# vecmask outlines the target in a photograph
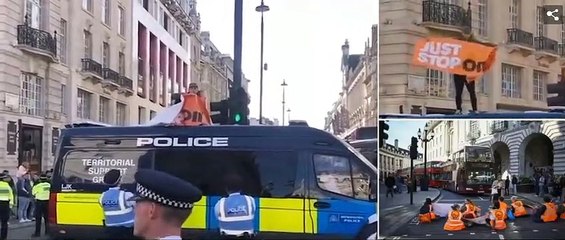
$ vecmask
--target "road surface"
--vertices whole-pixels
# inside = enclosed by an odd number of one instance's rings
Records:
[[[416,211],[413,218],[398,228],[388,239],[460,239],[558,239],[562,239],[565,234],[565,224],[563,221],[554,223],[534,223],[530,217],[523,218],[519,218],[513,221],[507,221],[507,229],[503,231],[492,231],[489,227],[476,225],[461,231],[453,232],[448,232],[443,230],[446,219],[442,217],[430,224],[418,224],[416,215]],[[437,203],[463,204],[465,198],[469,198],[481,208],[483,213],[487,210],[490,205],[490,200],[488,196],[463,196],[448,191],[442,190],[442,194]],[[527,204],[537,204],[526,200],[523,201]]]
[[[34,233],[35,227],[33,223],[27,224],[23,224],[13,223],[15,224],[10,224],[9,229],[8,235],[8,239],[17,239],[26,240],[30,239],[37,240],[48,240],[49,238],[45,236],[42,236],[37,238],[33,238],[30,236]]]

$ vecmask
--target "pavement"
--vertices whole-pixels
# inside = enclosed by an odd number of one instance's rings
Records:
[[[381,227],[384,222],[394,221],[398,225],[395,229],[387,232],[381,232],[381,236],[388,236],[384,239],[476,239],[561,239],[565,234],[565,225],[564,221],[549,223],[534,223],[530,217],[518,218],[513,221],[507,221],[507,228],[503,231],[493,231],[489,227],[482,225],[472,226],[464,230],[455,232],[448,232],[442,229],[445,223],[445,218],[441,218],[429,224],[419,224],[417,218],[417,209],[421,206],[421,202],[411,213],[411,218],[407,221],[400,222],[388,217],[381,217]],[[463,204],[465,198],[469,198],[481,208],[484,214],[490,205],[490,197],[487,195],[461,195],[440,189],[440,195],[435,202],[438,203]],[[532,194],[520,194],[516,195],[526,204],[536,206],[541,204],[542,199]],[[512,195],[504,198],[509,200]]]
[[[20,223],[16,220],[12,220],[9,222],[8,229],[8,239],[24,239],[29,240],[27,239],[40,240],[47,240],[50,238],[46,236],[42,236],[37,238],[32,238],[31,236],[33,233],[35,229],[35,222]]]
[[[379,223],[380,221],[379,230],[380,236],[388,236],[393,234],[400,227],[412,219],[424,202],[427,197],[431,198],[433,202],[441,196],[441,191],[434,188],[429,188],[428,191],[420,191],[419,186],[417,191],[413,193],[413,205],[410,205],[410,194],[407,193],[405,188],[403,193],[395,193],[393,197],[386,197],[386,187],[381,183],[379,190]]]

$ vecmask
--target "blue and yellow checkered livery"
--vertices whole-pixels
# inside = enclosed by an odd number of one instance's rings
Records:
[[[376,203],[350,199],[336,200],[323,200],[324,205],[316,207],[317,199],[277,198],[254,198],[257,208],[255,219],[255,229],[258,233],[265,232],[271,232],[324,235],[356,236],[363,227],[367,225],[368,218],[376,213]],[[57,193],[57,225],[92,226],[102,226],[104,217],[102,209],[99,204],[100,193]],[[218,231],[218,222],[215,216],[214,207],[221,197],[217,196],[205,196],[195,204],[191,215],[183,225],[183,228],[207,231]]]

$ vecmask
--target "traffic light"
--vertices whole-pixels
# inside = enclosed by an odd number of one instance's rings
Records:
[[[548,106],[565,106],[565,81],[560,81],[560,82],[552,84],[547,84],[547,92],[550,94],[557,94],[557,96],[552,97],[548,97],[547,100]]]
[[[229,111],[229,107],[228,100],[221,100],[223,101],[215,102],[211,102],[210,104],[210,108],[211,114],[214,112],[219,112],[219,113],[211,115],[212,122],[215,123],[223,125],[228,124],[230,124]]]
[[[416,137],[412,137],[411,139],[411,143],[409,152],[410,156],[410,159],[417,159],[419,154],[418,151],[418,139]]]
[[[231,90],[229,101],[229,119],[232,124],[245,125],[249,124],[248,116],[249,114],[249,110],[248,106],[250,101],[247,92],[242,87]]]
[[[383,147],[385,142],[388,138],[388,133],[387,135],[386,131],[389,130],[389,125],[384,121],[379,121],[379,148],[381,148]]]

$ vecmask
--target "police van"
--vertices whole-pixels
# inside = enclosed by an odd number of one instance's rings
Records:
[[[260,126],[210,126],[188,127],[153,126],[149,127],[89,127],[62,129],[54,167],[48,217],[51,235],[63,239],[82,239],[86,237],[98,237],[103,235],[103,212],[99,204],[99,197],[108,187],[102,180],[105,173],[112,169],[119,169],[123,175],[121,187],[134,192],[134,173],[140,169],[152,169],[167,172],[190,182],[202,190],[204,197],[194,205],[191,215],[184,224],[183,237],[195,239],[217,239],[219,233],[217,220],[214,213],[214,206],[227,192],[221,177],[230,174],[238,174],[244,182],[244,193],[254,197],[257,208],[255,219],[255,228],[258,238],[347,239],[376,239],[377,223],[376,198],[376,168],[362,155],[348,144],[326,132],[308,127]]]

